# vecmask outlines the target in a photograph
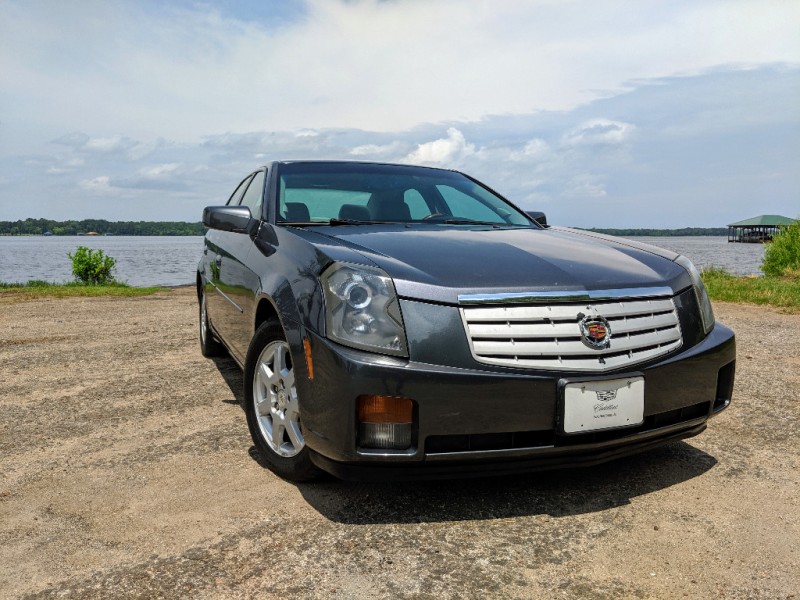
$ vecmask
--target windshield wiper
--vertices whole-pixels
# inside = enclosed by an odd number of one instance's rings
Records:
[[[424,220],[421,222],[427,222],[437,224],[446,224],[469,225],[487,226],[496,227],[503,227],[514,226],[513,224],[484,221],[460,217],[448,217],[450,218],[432,219]]]
[[[376,224],[394,223],[394,221],[376,220],[342,219],[344,218],[331,218],[327,224],[332,226],[345,225],[353,225]],[[319,225],[323,225],[327,223],[317,223]]]

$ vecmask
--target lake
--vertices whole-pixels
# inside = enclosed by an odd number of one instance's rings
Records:
[[[203,244],[203,237],[170,237],[118,236],[78,237],[0,236],[0,282],[24,282],[35,279],[57,282],[72,280],[71,263],[67,255],[81,245],[102,250],[117,260],[116,278],[133,286],[165,285],[170,286],[193,283]],[[738,275],[758,274],[764,249],[761,244],[729,244],[726,237],[637,237],[632,239],[671,250],[686,255],[700,268],[711,266],[722,267]]]
[[[199,236],[81,236],[1,236],[0,241],[0,282],[25,282],[31,280],[41,280],[60,282],[72,280],[71,262],[66,253],[73,252],[79,245],[100,250],[116,259],[116,279],[134,286],[170,286],[193,283],[203,246],[203,238]]]

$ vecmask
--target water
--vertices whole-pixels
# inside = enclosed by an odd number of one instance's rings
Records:
[[[0,236],[0,282],[25,282],[31,280],[43,280],[53,282],[61,282],[73,280],[68,252],[73,252],[80,245],[100,250],[116,259],[115,279],[134,286],[178,285],[195,283],[197,265],[202,253],[203,238],[199,236],[178,237],[172,236],[102,236],[81,237],[66,236]]]
[[[136,286],[192,284],[195,280],[196,268],[202,251],[203,237],[155,237],[133,236],[103,237],[16,237],[0,236],[0,282],[23,282],[35,279],[57,282],[72,280],[71,263],[66,254],[81,245],[100,249],[117,260],[116,276],[118,280]],[[711,266],[722,267],[738,275],[758,274],[764,250],[762,244],[732,244],[724,237],[641,237],[632,239],[671,250],[686,255],[700,268]]]
[[[727,237],[707,236],[686,236],[682,237],[634,237],[630,239],[667,249],[684,255],[690,259],[698,269],[710,267],[719,267],[737,275],[761,275],[760,269],[764,254],[765,245],[760,244],[728,243]]]

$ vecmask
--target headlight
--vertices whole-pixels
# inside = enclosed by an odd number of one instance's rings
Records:
[[[684,256],[680,256],[674,261],[681,266],[690,274],[692,281],[695,294],[700,311],[705,334],[708,334],[713,328],[715,320],[714,314],[708,294],[699,272],[690,260]]]
[[[407,344],[399,304],[392,279],[381,269],[335,262],[321,276],[326,300],[326,320],[328,337],[345,345],[381,353],[407,357]]]

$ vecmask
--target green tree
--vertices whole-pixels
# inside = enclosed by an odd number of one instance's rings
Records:
[[[103,251],[99,249],[95,250],[79,245],[74,253],[66,253],[72,262],[72,270],[73,274],[78,281],[84,284],[95,285],[101,285],[113,282],[114,278],[112,273],[115,268],[116,260],[110,256],[105,255]]]
[[[782,228],[767,245],[762,265],[763,272],[769,276],[780,276],[784,275],[800,277],[800,219],[792,224]]]

